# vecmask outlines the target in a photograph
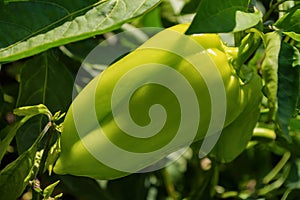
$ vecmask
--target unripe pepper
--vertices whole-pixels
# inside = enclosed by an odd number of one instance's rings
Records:
[[[217,34],[197,34],[189,36],[183,36],[188,24],[181,24],[162,31],[147,41],[140,47],[112,65],[88,84],[74,100],[65,118],[63,131],[61,137],[61,154],[54,168],[55,172],[59,174],[69,174],[92,177],[98,179],[112,179],[124,176],[132,172],[118,170],[108,165],[89,151],[93,151],[101,153],[103,159],[109,159],[113,165],[123,165],[131,169],[141,170],[156,162],[190,142],[183,139],[182,144],[178,143],[157,154],[156,150],[167,146],[175,136],[182,120],[195,121],[196,125],[196,132],[193,141],[202,140],[206,135],[212,115],[209,89],[204,79],[189,60],[198,60],[198,65],[204,65],[209,61],[219,70],[226,95],[226,108],[224,127],[228,126],[234,122],[251,102],[247,95],[251,90],[260,91],[260,83],[243,85],[231,64],[231,60],[235,58],[234,49],[226,47]],[[197,107],[195,111],[199,110],[201,118],[198,120],[191,117],[187,119],[182,119],[183,112],[180,108],[180,100],[177,100],[175,94],[166,87],[153,83],[151,77],[158,77],[166,71],[165,65],[181,74],[188,82],[197,100]],[[157,113],[163,113],[154,109],[150,112],[151,106],[156,104],[163,105],[167,116],[165,122],[157,134],[146,137],[142,135],[138,138],[128,134],[118,126],[116,119],[124,123],[126,128],[130,129],[130,125],[126,126],[129,117],[123,113],[122,107],[127,101],[127,96],[134,88],[135,90],[130,96],[128,107],[132,120],[141,127],[150,124],[152,119],[150,115]],[[136,154],[151,153],[150,157],[138,157],[132,160],[124,156],[111,154],[109,144],[103,137],[99,140],[99,135],[103,135],[115,146],[127,152],[132,152]],[[131,76],[130,80],[119,85],[119,93],[115,94],[114,90],[119,80],[133,70],[137,70],[141,66],[146,66],[144,70]],[[194,43],[202,46],[201,51],[193,51],[193,44],[187,44],[183,37],[189,37]],[[171,89],[177,87],[181,79],[166,79]],[[186,126],[183,131],[187,133],[194,131],[193,127]],[[115,107],[111,106],[114,95],[118,97],[115,101]],[[179,47],[184,56],[175,54]],[[210,77],[213,83],[218,81],[216,76]],[[156,122],[153,127],[156,131],[157,127],[161,122]],[[176,33],[173,37],[169,36],[170,31]],[[148,83],[138,87],[141,83]],[[133,134],[138,135],[139,130]],[[159,48],[161,44],[164,48]],[[92,120],[94,116],[97,120]]]

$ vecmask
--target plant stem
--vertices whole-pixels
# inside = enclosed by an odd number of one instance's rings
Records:
[[[36,172],[34,177],[37,179],[37,177],[41,177],[43,173],[45,167],[46,159],[47,159],[49,150],[50,150],[52,141],[56,130],[55,129],[55,124],[51,121],[47,123],[47,124],[42,131],[36,140],[35,143],[37,143],[41,142],[42,138],[48,133],[48,135],[44,150],[43,151],[39,166],[37,171]],[[32,200],[40,200],[40,192],[36,191],[34,187],[36,187],[35,183],[35,179],[34,181],[32,187]],[[40,188],[40,184],[38,187]]]
[[[40,193],[36,191],[33,189],[32,190],[32,200],[40,200]]]
[[[166,169],[167,168],[165,168],[161,170],[162,172],[162,174],[165,185],[168,195],[174,200],[178,199],[178,195],[176,191],[168,172]]]
[[[55,133],[56,132],[55,127],[55,126],[56,125],[52,124],[49,130],[49,133],[46,143],[43,153],[40,164],[38,173],[40,177],[41,176],[42,176],[45,166],[47,157],[48,157],[49,149],[50,151],[52,141]]]
[[[273,169],[264,177],[263,182],[264,184],[268,184],[279,172],[285,165],[289,159],[291,155],[291,153],[290,152],[286,152],[281,159]]]
[[[50,122],[48,122],[42,131],[39,135],[34,144],[32,145],[36,145],[41,142],[42,139],[51,127],[52,125],[52,123]],[[40,193],[37,191],[36,191],[34,187],[35,187],[35,182],[33,182],[32,189],[32,200],[40,200]],[[38,170],[37,172],[36,170],[34,178],[36,179],[38,174]],[[44,153],[43,154],[44,156]]]
[[[271,192],[272,191],[279,189],[285,182],[288,177],[289,174],[291,169],[291,165],[289,164],[287,164],[283,169],[282,175],[275,181],[258,190],[257,194],[260,196],[263,196]]]

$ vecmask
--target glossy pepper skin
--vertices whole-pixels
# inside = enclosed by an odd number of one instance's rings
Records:
[[[149,108],[155,104],[163,105],[167,115],[166,123],[158,134],[148,138],[137,138],[127,135],[116,124],[114,116],[126,120],[122,115],[113,116],[111,109],[111,100],[116,83],[123,75],[141,65],[155,63],[171,67],[176,70],[187,79],[194,91],[198,101],[201,120],[196,122],[198,127],[194,141],[202,140],[206,135],[210,121],[211,113],[211,100],[205,81],[186,58],[190,57],[210,59],[220,72],[226,94],[226,110],[224,127],[230,127],[241,115],[249,105],[253,107],[258,107],[257,100],[253,104],[250,93],[255,92],[259,97],[261,87],[259,79],[255,78],[247,84],[242,83],[231,65],[236,53],[234,48],[227,48],[222,42],[219,36],[215,34],[200,34],[188,36],[202,46],[202,52],[187,54],[185,58],[177,55],[171,51],[179,46],[185,52],[189,52],[190,47],[183,44],[175,38],[169,38],[161,39],[166,29],[150,39],[137,49],[112,65],[88,84],[74,100],[65,118],[63,131],[61,137],[61,154],[54,168],[54,172],[58,174],[69,174],[81,176],[86,176],[98,179],[113,179],[128,175],[129,172],[120,171],[106,165],[94,157],[86,148],[85,144],[88,143],[99,151],[106,151],[106,142],[94,140],[101,133],[105,132],[106,137],[116,145],[124,150],[137,153],[143,153],[152,152],[167,145],[176,133],[181,115],[179,103],[173,93],[163,87],[156,84],[148,84],[139,88],[131,96],[129,105],[130,113],[134,121],[141,126],[146,125],[151,121],[148,114]],[[136,159],[129,162],[125,156],[111,158],[117,163],[125,163],[130,166],[137,166],[138,171],[160,160],[181,147],[180,144],[160,154],[154,154],[151,160]],[[133,84],[143,81],[149,77],[154,76],[160,73],[160,68],[139,74],[132,78]],[[167,29],[183,35],[188,26],[188,24],[181,24]],[[87,105],[95,106],[97,123],[101,124],[102,129],[89,118],[92,114]],[[85,136],[80,138],[78,134],[76,122],[85,127]],[[167,49],[147,48],[157,43],[168,43]],[[121,91],[128,91],[132,85],[126,84],[121,86]],[[75,107],[80,116],[74,119]],[[122,97],[118,99],[118,105],[124,103]],[[230,148],[230,141],[225,137],[224,143],[228,142]],[[231,152],[233,158],[239,151]],[[239,128],[235,134],[243,134]],[[251,127],[255,124],[255,120],[251,120]],[[174,80],[173,85],[179,84]],[[203,53],[208,56],[202,57]],[[204,61],[199,58],[199,62]]]

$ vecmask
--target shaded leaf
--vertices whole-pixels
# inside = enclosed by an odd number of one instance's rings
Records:
[[[63,112],[66,112],[70,104],[72,99],[73,79],[66,66],[60,61],[58,56],[56,56],[56,52],[51,50],[38,55],[27,61],[24,65],[20,75],[20,90],[17,105],[18,107],[23,106],[27,106],[39,104],[44,104],[53,113],[59,110]],[[22,152],[29,148],[40,132],[47,121],[44,116],[37,116],[19,130],[16,139],[19,152]]]
[[[56,187],[64,191],[64,195],[69,194],[79,199],[96,200],[100,200],[98,199],[105,200],[112,200],[112,198],[105,192],[107,191],[102,190],[96,180],[90,178],[67,175],[52,175],[52,176],[48,178],[52,181],[56,181],[57,179],[61,180],[60,184]]]
[[[59,110],[66,111],[68,107],[71,102],[71,97],[73,86],[73,79],[66,66],[60,62],[54,51],[48,51],[40,55],[34,57],[26,62],[23,67],[20,76],[20,89],[17,103],[17,107],[25,106],[29,106],[38,104],[42,104],[46,105],[51,112],[54,113]]]
[[[181,14],[186,14],[195,13],[198,7],[200,1],[198,0],[191,0],[187,2],[184,6],[181,11]]]
[[[139,199],[146,199],[147,197],[148,190],[145,186],[145,181],[147,177],[147,174],[132,174],[132,175],[115,180],[109,181],[107,186],[107,190],[110,192],[111,196],[115,198],[116,199],[130,200],[134,199],[138,200]]]
[[[0,118],[1,116],[3,111],[4,103],[4,96],[2,95],[4,95],[1,86],[0,89]]]
[[[281,128],[284,134],[289,138],[289,132],[288,128],[290,120],[295,113],[299,96],[299,89],[300,91],[299,83],[299,66],[293,67],[293,63],[295,62],[293,57],[295,49],[287,43],[282,43],[280,52],[279,57],[278,82],[278,90],[277,94],[278,102],[278,120]]]
[[[98,1],[94,0],[84,1],[67,1],[49,0],[47,1],[11,1],[0,8],[0,20],[2,40],[0,42],[0,62],[7,62],[16,60],[36,54],[51,48],[87,38],[119,28],[122,24],[140,15],[157,4],[160,0],[150,0],[146,1],[132,0],[106,0]]]
[[[99,39],[93,38],[88,38],[88,39],[75,42],[68,44],[62,47],[60,47],[60,51],[61,49],[65,54],[71,58],[80,62],[80,64],[82,63],[87,56],[96,46],[100,44],[101,41]]]
[[[5,137],[4,139],[0,141],[0,163],[2,159],[6,152],[8,147],[15,136],[20,127],[32,117],[33,116],[27,116],[22,119],[11,125],[9,125],[3,129],[1,130],[0,135],[5,135]]]
[[[219,0],[212,1],[210,0],[202,0],[199,5],[196,16],[195,17],[186,33],[188,34],[199,33],[203,33],[210,32],[208,33],[231,32],[236,32],[244,30],[254,26],[260,22],[262,16],[261,12],[257,11],[253,13],[247,13],[248,7],[248,0],[225,0],[227,1]]]
[[[29,150],[25,152],[21,155],[14,161],[5,167],[0,173],[0,200],[13,200],[18,198],[22,193],[28,183],[23,181],[24,180],[30,172],[32,166],[34,161],[35,154],[37,150],[37,146],[37,142],[33,144]]]
[[[35,116],[28,120],[28,122],[18,129],[15,139],[17,144],[17,150],[19,154],[21,154],[27,150],[33,143],[36,139],[39,134],[46,123],[47,123],[48,119],[43,115],[44,116]]]
[[[3,94],[5,94],[5,103],[12,104],[14,104],[13,106],[15,106],[15,101],[16,101],[18,94],[19,84],[17,80],[13,77],[16,77],[17,73],[15,73],[21,65],[20,62],[16,62],[14,63],[3,65],[1,65],[0,76],[0,86]],[[3,109],[7,111],[7,107],[5,105]],[[1,31],[0,33],[0,39],[1,37]]]
[[[184,187],[190,187],[191,191],[189,195],[189,199],[212,199],[213,194],[214,196],[215,189],[213,189],[217,186],[219,179],[219,174],[217,166],[214,162],[211,163],[211,167],[210,169],[206,171],[202,169],[199,165],[199,158],[195,156],[194,155],[193,162],[190,162],[189,166],[189,170],[185,173],[186,178]]]

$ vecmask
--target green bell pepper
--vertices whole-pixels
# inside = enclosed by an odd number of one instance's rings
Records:
[[[183,35],[188,26],[188,24],[181,24],[159,32],[138,48],[109,67],[102,73],[93,79],[77,96],[70,107],[65,118],[63,131],[61,135],[61,153],[53,171],[58,174],[69,174],[92,177],[98,179],[115,179],[144,169],[156,163],[170,154],[196,141],[202,140],[209,134],[213,134],[233,124],[237,118],[241,124],[241,117],[249,106],[258,107],[257,103],[252,103],[249,95],[253,93],[260,95],[260,81],[256,78],[245,84],[241,81],[231,64],[237,55],[237,48],[226,47],[217,34],[196,34],[189,36]],[[230,147],[232,141],[226,138],[223,145]],[[251,120],[251,127],[255,124],[255,120]],[[202,68],[200,74],[196,67]],[[239,129],[236,134],[242,134]],[[217,101],[221,105],[215,105]],[[254,77],[258,76],[253,72]],[[165,84],[158,84],[157,81]],[[132,123],[135,123],[134,130]]]

